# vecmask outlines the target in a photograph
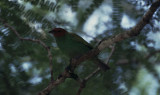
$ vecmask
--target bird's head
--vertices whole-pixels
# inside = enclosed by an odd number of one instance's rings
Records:
[[[52,34],[56,37],[60,37],[64,36],[67,32],[67,31],[61,28],[55,28],[52,30],[48,32]]]

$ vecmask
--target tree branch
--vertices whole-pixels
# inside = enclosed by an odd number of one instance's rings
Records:
[[[2,19],[0,17],[0,21],[4,24],[4,26],[8,28],[15,33],[17,37],[21,40],[29,41],[37,43],[44,47],[48,52],[49,62],[50,66],[51,80],[52,82],[53,80],[53,68],[52,59],[52,55],[49,47],[42,41],[37,39],[33,39],[25,38],[21,37],[20,35],[16,30],[16,29],[11,26],[6,22]]]
[[[110,45],[114,43],[116,43],[126,39],[129,38],[139,35],[141,31],[144,27],[147,23],[148,24],[152,17],[154,13],[158,8],[160,5],[160,0],[158,0],[154,2],[146,13],[142,18],[131,30],[127,31],[123,32],[125,33],[121,33],[117,35],[116,35],[111,38],[107,40],[103,40],[98,47],[98,48],[100,51],[106,48]]]
[[[136,26],[131,29],[132,30],[126,31],[124,32],[114,36],[112,38],[105,40],[102,41],[98,46],[82,56],[78,59],[72,61],[72,62],[70,63],[74,65],[71,65],[72,71],[73,69],[73,72],[76,67],[77,66],[82,62],[94,56],[98,55],[99,52],[113,44],[124,40],[128,38],[129,38],[139,35],[141,31],[144,27],[147,23],[148,24],[154,13],[158,8],[160,5],[160,0],[158,0],[154,2],[146,13],[142,18],[136,25]],[[65,81],[64,80],[68,77],[65,77],[70,73],[65,71],[67,70],[65,70],[62,74],[62,76],[55,81],[49,84],[44,90],[39,93],[39,95],[46,95],[51,92],[52,89],[61,83]]]

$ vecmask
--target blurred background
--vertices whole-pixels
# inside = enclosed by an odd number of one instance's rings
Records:
[[[15,29],[23,38],[39,39],[46,43],[46,45],[51,47],[51,51],[53,55],[53,75],[55,79],[59,74],[64,71],[65,67],[69,64],[69,58],[63,54],[57,47],[54,37],[48,33],[52,28],[59,27],[66,29],[68,32],[72,32],[78,34],[95,47],[101,39],[107,38],[132,28],[141,18],[155,0],[0,0],[0,19],[2,19]],[[88,81],[81,95],[160,95],[160,31],[160,7],[155,13],[149,24],[145,26],[140,35],[120,42],[116,44],[115,50],[109,62],[111,69],[106,72],[101,72]],[[39,44],[28,41],[21,41],[12,30],[5,26],[1,20],[0,25],[0,95],[35,95],[47,86],[50,81],[50,74],[48,54],[46,50]],[[72,79],[66,79],[66,81],[54,89],[50,95],[75,95],[79,87],[78,83]],[[76,69],[76,73],[82,78],[86,77],[89,74],[96,69],[95,64],[84,62]],[[108,48],[100,53],[99,58],[105,62],[112,50]]]

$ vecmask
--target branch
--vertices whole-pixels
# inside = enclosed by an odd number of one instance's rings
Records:
[[[22,40],[34,42],[39,44],[45,48],[48,52],[49,61],[51,62],[49,62],[50,66],[51,77],[51,81],[53,81],[53,70],[52,59],[52,55],[49,47],[42,41],[37,39],[33,39],[25,38],[21,37],[20,35],[16,30],[16,29],[11,26],[2,19],[0,17],[0,20],[4,25],[6,27],[13,31],[20,40]]]
[[[114,43],[116,43],[126,39],[129,38],[139,35],[141,31],[144,27],[147,23],[148,24],[152,17],[154,13],[158,8],[160,5],[160,0],[157,0],[157,1],[153,3],[149,9],[139,22],[130,30],[128,31],[123,32],[125,33],[121,33],[117,35],[116,35],[111,38],[107,40],[103,40],[98,47],[99,50],[101,51],[106,48],[110,45]]]
[[[154,2],[151,6],[148,11],[136,25],[136,26],[131,29],[132,30],[126,31],[123,33],[121,33],[112,37],[112,38],[105,40],[102,41],[98,46],[82,56],[78,59],[74,60],[72,60],[71,65],[72,63],[71,67],[74,72],[74,69],[82,62],[94,56],[98,55],[99,52],[113,44],[124,40],[128,38],[129,38],[139,35],[141,31],[144,27],[147,23],[148,24],[154,13],[158,8],[160,5],[160,0],[158,0]],[[62,74],[62,76],[55,81],[49,84],[44,90],[39,93],[39,95],[46,95],[51,92],[51,90],[61,83],[65,81],[64,80],[68,77],[65,76],[69,74],[69,72],[66,72],[66,69]]]

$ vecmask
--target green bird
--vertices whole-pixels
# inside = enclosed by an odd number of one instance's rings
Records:
[[[55,28],[52,30],[48,32],[54,35],[57,45],[62,52],[70,58],[80,57],[81,56],[89,51],[93,49],[93,47],[81,37],[73,33],[70,33],[65,30],[61,28]],[[100,61],[96,55],[94,58],[91,58],[91,62],[92,61],[99,66],[102,70],[106,70],[109,69],[109,66],[101,61],[101,59]]]

